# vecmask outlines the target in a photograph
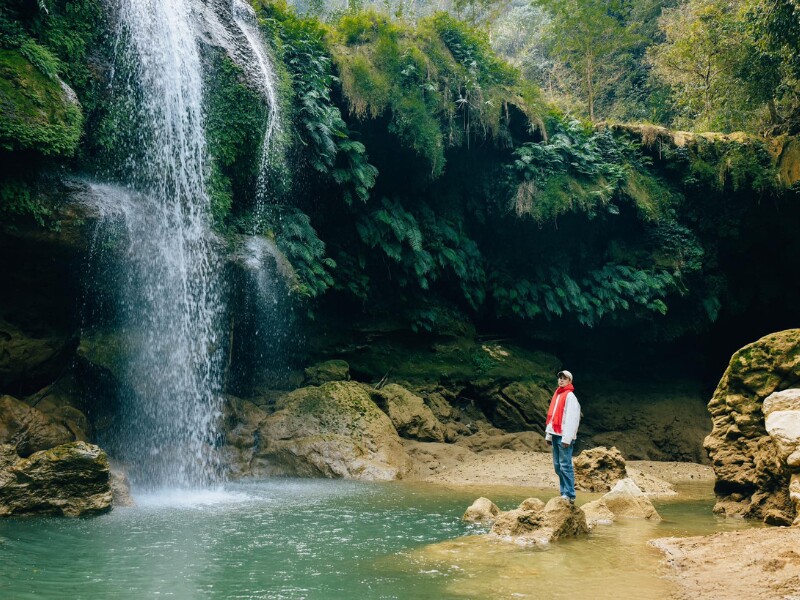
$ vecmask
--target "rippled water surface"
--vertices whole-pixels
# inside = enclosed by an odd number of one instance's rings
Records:
[[[545,549],[530,549],[489,541],[476,535],[485,531],[459,521],[466,507],[481,494],[491,498],[505,511],[532,494],[546,500],[553,493],[490,488],[455,490],[418,485],[279,479],[239,484],[204,492],[170,492],[136,497],[137,506],[86,519],[17,519],[0,521],[0,598],[27,599],[257,598],[326,599],[383,598],[662,598],[670,592],[670,582],[662,577],[661,554],[647,545],[648,539],[673,535],[699,535],[746,525],[739,521],[725,521],[711,515],[713,500],[709,485],[685,489],[684,500],[658,503],[657,508],[665,519],[660,525],[628,520],[597,529],[586,539],[560,542]]]

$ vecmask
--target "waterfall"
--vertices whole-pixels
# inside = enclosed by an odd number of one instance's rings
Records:
[[[268,101],[269,109],[269,118],[262,143],[259,174],[256,193],[257,207],[256,226],[260,228],[264,205],[268,195],[267,180],[272,160],[276,135],[279,131],[279,107],[276,86],[276,76],[270,60],[266,53],[263,41],[259,33],[255,13],[251,6],[240,0],[232,0],[231,9],[234,21],[246,40],[252,56],[251,64],[255,67],[255,71],[262,93]]]
[[[131,80],[111,83],[132,88],[139,120],[137,148],[125,148],[127,172],[123,177],[127,190],[97,185],[96,192],[124,223],[125,237],[117,276],[118,325],[126,333],[124,365],[127,392],[123,402],[125,426],[119,444],[135,485],[188,487],[208,485],[218,479],[217,424],[221,413],[222,345],[220,328],[223,309],[221,294],[220,263],[209,227],[209,196],[205,183],[207,168],[201,60],[194,23],[196,15],[193,0],[121,0],[116,7],[119,21],[118,60],[125,63]]]

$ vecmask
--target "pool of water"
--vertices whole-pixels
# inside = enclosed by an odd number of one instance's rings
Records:
[[[723,520],[710,513],[713,501],[710,485],[685,488],[681,500],[656,504],[665,521],[658,524],[627,520],[595,529],[588,539],[568,540],[538,550],[489,541],[479,535],[486,529],[460,522],[461,514],[474,499],[484,494],[506,511],[531,495],[547,500],[553,492],[499,488],[456,489],[401,483],[368,483],[326,480],[275,479],[232,484],[216,490],[198,492],[176,491],[136,497],[137,507],[117,509],[107,515],[81,519],[36,518],[0,520],[0,599],[31,599],[256,598],[282,599],[429,598],[661,598],[669,594],[670,582],[661,576],[661,553],[647,546],[648,539],[673,535],[699,535],[747,525],[741,521]]]

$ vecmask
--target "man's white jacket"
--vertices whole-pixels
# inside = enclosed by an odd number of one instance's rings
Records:
[[[575,440],[580,422],[581,412],[581,408],[577,398],[573,392],[569,392],[567,396],[562,423],[561,444],[569,444]],[[551,441],[553,435],[560,435],[552,429],[552,424],[548,424],[546,428],[546,433],[545,440]]]

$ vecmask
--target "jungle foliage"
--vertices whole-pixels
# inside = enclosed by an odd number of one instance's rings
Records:
[[[757,241],[786,227],[791,218],[774,224],[775,214],[794,215],[792,193],[778,186],[774,161],[765,142],[754,139],[699,138],[686,145],[663,143],[621,128],[594,125],[547,103],[541,90],[493,52],[486,33],[445,13],[434,13],[414,23],[373,10],[352,10],[325,21],[300,15],[283,3],[259,0],[253,4],[280,78],[282,128],[264,193],[259,191],[261,145],[269,113],[267,103],[239,66],[218,49],[206,48],[206,117],[214,225],[223,235],[264,235],[273,239],[293,270],[292,291],[313,313],[334,305],[359,315],[391,315],[406,328],[443,333],[474,322],[492,328],[607,327],[654,339],[672,338],[706,328],[722,314],[746,312],[757,301],[737,284],[758,271]],[[99,172],[125,129],[132,98],[115,98],[101,92],[106,74],[92,61],[108,52],[108,39],[83,26],[54,42],[62,22],[29,9],[3,21],[0,57],[11,56],[46,81],[54,72],[74,85],[85,114],[74,168]],[[641,34],[631,31],[624,44],[608,46],[593,56],[593,76],[575,47],[550,48],[585,71],[599,113],[612,105],[606,84],[618,60],[646,60]],[[54,1],[52,13],[91,23],[96,19],[94,0],[60,4]],[[621,2],[608,28],[627,27],[642,13]],[[758,25],[771,32],[767,43],[783,49],[791,29],[772,22]],[[23,136],[14,134],[4,152],[21,157]],[[19,214],[33,198],[17,194],[18,206],[1,214]],[[0,199],[7,207],[16,187],[2,183]],[[555,5],[539,1],[540,16]],[[792,66],[789,51],[780,64]]]

